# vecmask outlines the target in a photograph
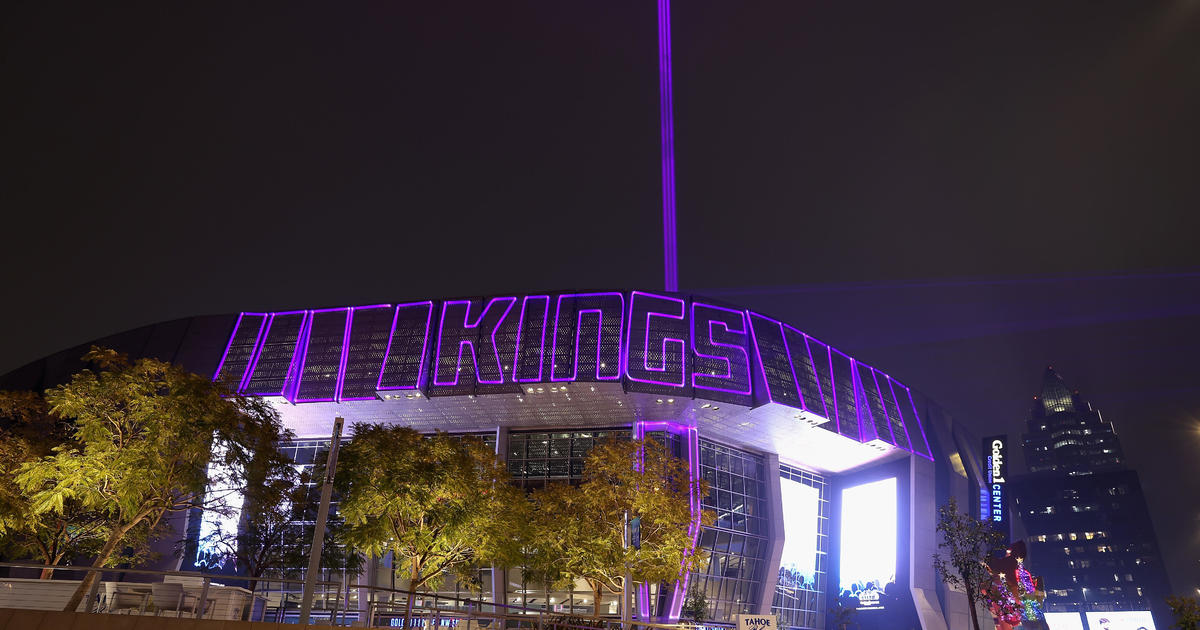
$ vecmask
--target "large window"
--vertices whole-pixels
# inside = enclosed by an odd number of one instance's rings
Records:
[[[702,529],[699,546],[708,554],[708,560],[691,578],[689,587],[703,590],[709,603],[711,619],[730,620],[734,614],[754,612],[759,600],[767,550],[765,513],[764,464],[762,457],[702,439],[700,443],[701,475],[710,485],[709,495],[703,499],[703,507],[716,512],[717,518],[714,526]]]
[[[771,611],[781,616],[781,625],[793,628],[822,628],[824,624],[826,569],[828,542],[828,507],[827,484],[821,476],[781,464],[780,469],[780,485],[785,537],[777,585]]]
[[[619,435],[627,440],[630,432],[626,429],[621,431],[607,430],[564,432],[512,432],[508,437],[507,466],[516,485],[528,488],[541,486],[550,481],[578,482],[581,478],[586,457],[592,446],[607,438]]]
[[[897,488],[895,477],[842,489],[840,560],[840,599],[841,605],[860,609],[880,609],[884,607],[884,594],[894,586],[896,576],[897,526]]]

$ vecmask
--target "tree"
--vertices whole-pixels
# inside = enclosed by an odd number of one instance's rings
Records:
[[[1170,596],[1165,599],[1175,618],[1175,623],[1173,627],[1179,630],[1200,630],[1200,598],[1196,598],[1176,596]]]
[[[278,415],[265,399],[234,396],[223,385],[154,358],[132,361],[114,351],[93,347],[83,358],[96,368],[82,370],[66,384],[47,391],[45,397],[54,416],[72,422],[72,442],[55,448],[50,456],[21,466],[16,483],[30,498],[31,514],[64,513],[70,500],[103,514],[108,532],[94,560],[97,566],[111,565],[122,548],[135,538],[162,535],[168,515],[192,509],[222,509],[228,496],[245,489],[244,471],[255,453],[267,449],[282,437]],[[63,610],[75,610],[98,576],[90,571]]]
[[[426,437],[408,427],[354,424],[350,441],[340,452],[334,486],[340,497],[338,512],[345,521],[343,540],[361,553],[379,557],[392,552],[398,577],[407,578],[410,591],[438,586],[448,574],[467,584],[476,585],[477,568],[491,564],[506,565],[519,559],[519,534],[525,521],[526,504],[519,490],[510,484],[507,471],[479,438],[453,436],[440,432]]]
[[[635,582],[659,583],[673,581],[698,567],[702,559],[695,549],[695,536],[698,532],[691,509],[691,496],[702,497],[709,491],[706,481],[690,481],[686,463],[670,454],[664,445],[653,439],[634,441],[613,439],[597,444],[587,455],[581,485],[552,484],[531,494],[533,508],[525,557],[531,575],[551,585],[580,578],[594,591],[594,618],[600,615],[599,604],[604,588],[614,593],[623,592],[626,566]],[[625,518],[640,517],[641,549],[627,548],[624,543]],[[716,516],[709,510],[699,515],[703,525],[711,525]]]
[[[99,548],[106,536],[105,521],[101,513],[83,507],[78,500],[65,500],[62,511],[36,514],[31,510],[29,493],[23,491],[14,478],[21,467],[51,454],[53,449],[71,441],[70,424],[52,415],[44,398],[34,392],[0,392],[0,511],[0,534],[7,549],[17,557],[35,557],[47,568],[42,569],[41,579],[51,579],[54,567],[64,560],[80,555],[91,555]]]
[[[692,585],[681,608],[681,619],[685,619],[698,624],[704,622],[708,615],[708,603],[705,591]]]
[[[855,623],[856,608],[838,604],[829,608],[827,615],[828,620],[826,626],[838,630],[847,630],[850,625]]]
[[[974,629],[980,630],[976,602],[980,593],[991,585],[993,576],[985,562],[992,550],[1004,545],[1005,540],[1003,534],[991,528],[989,524],[960,511],[955,498],[951,497],[948,502],[938,508],[937,531],[943,536],[938,546],[946,551],[944,557],[941,551],[933,555],[934,568],[946,584],[954,588],[965,590],[967,597]]]

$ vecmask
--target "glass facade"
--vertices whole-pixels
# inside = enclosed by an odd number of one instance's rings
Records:
[[[770,612],[780,615],[782,627],[820,629],[824,627],[825,593],[827,579],[829,508],[828,484],[824,478],[814,473],[780,464],[780,476],[783,493],[783,507],[787,539]],[[799,492],[787,492],[788,487],[797,488]]]
[[[702,506],[717,513],[714,526],[703,528],[699,547],[708,556],[703,566],[690,577],[689,589],[704,591],[709,607],[709,619],[728,622],[736,614],[754,614],[760,596],[768,548],[766,515],[765,464],[761,456],[701,439],[700,444],[701,475],[709,483],[710,491]]]
[[[585,458],[593,445],[607,438],[615,436],[627,437],[631,434],[628,429],[601,429],[585,431],[561,432],[513,432],[509,434],[506,458],[509,472],[516,484],[525,488],[540,487],[551,481],[564,481],[576,483],[581,479]]]

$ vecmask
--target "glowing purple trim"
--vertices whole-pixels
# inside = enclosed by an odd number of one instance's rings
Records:
[[[285,397],[294,404],[298,401],[307,402],[332,402],[337,400],[340,393],[344,377],[346,352],[348,344],[349,322],[352,307],[344,307],[312,310],[307,312],[305,325],[301,337],[301,346],[303,350],[290,399],[285,393]],[[346,313],[346,320],[339,360],[339,370],[337,375],[333,394],[329,397],[313,398],[300,398],[299,394],[303,385],[304,371],[310,346],[312,329],[318,315],[326,313],[338,313],[336,312]]]
[[[490,299],[480,313],[474,324],[469,324],[471,300],[458,300],[443,302],[438,334],[438,340],[434,363],[433,382],[434,386],[456,386],[459,382],[464,345],[470,347],[475,378],[477,383],[486,384],[502,384],[504,380],[504,371],[495,340],[496,333],[503,324],[516,301],[516,297],[498,297]],[[507,306],[490,333],[491,344],[500,379],[492,381],[483,379],[475,346],[476,342],[469,339],[462,339],[458,341],[454,378],[453,382],[439,382],[439,375],[442,356],[442,343],[445,333],[445,317],[451,305],[466,305],[463,323],[463,330],[476,329],[482,324],[494,304],[507,301]]]
[[[257,363],[257,357],[265,343],[266,333],[269,326],[269,322],[273,319],[274,314],[263,313],[263,318],[259,325],[259,330],[242,376],[239,382],[237,390],[239,393],[243,392],[248,386],[253,370]]]
[[[837,410],[839,399],[839,391],[836,373],[833,368],[833,354],[835,353],[846,360],[848,367],[851,388],[852,404],[857,429],[855,439],[861,443],[867,441],[863,433],[863,423],[859,415],[858,384],[857,370],[853,358],[837,349],[827,345],[830,351],[831,373],[831,378],[834,388],[835,411]]]
[[[388,335],[388,343],[380,369],[380,375],[376,387],[377,391],[411,390],[420,389],[427,354],[429,338],[431,334],[432,313],[434,304],[432,300],[420,302],[406,303],[396,305],[391,328]],[[416,381],[412,387],[400,386],[383,387],[382,383],[385,373],[400,312],[403,309],[423,305],[428,306],[427,319]]]
[[[836,379],[833,366],[833,353],[836,351],[825,343],[829,366],[829,376],[831,391],[831,397],[834,403],[834,415],[836,431],[839,435],[842,435],[840,429],[840,411],[838,407],[838,391]]]
[[[675,176],[674,158],[673,105],[671,66],[670,8],[668,0],[658,0],[658,24],[660,96],[660,115],[663,211],[664,258],[664,289],[673,292],[678,290]]]
[[[674,387],[684,387],[686,383],[687,340],[663,335],[661,348],[663,360],[661,368],[653,367],[649,364],[649,342],[651,317],[657,317],[668,319],[684,320],[686,316],[686,302],[681,299],[636,291],[632,291],[630,301],[628,323],[626,334],[626,353],[632,353],[633,349],[632,343],[633,319],[638,296],[674,302],[679,305],[679,315],[651,310],[646,310],[644,323],[640,321],[645,332],[644,340],[640,350],[642,357],[642,368],[648,372],[667,373],[667,343],[675,342],[679,344],[680,370],[680,382],[661,381],[634,376],[628,365],[628,357],[626,357],[625,374],[631,380],[639,382]]]
[[[280,316],[295,315],[299,314],[306,318],[301,320],[301,327],[297,334],[296,346],[293,346],[292,357],[289,363],[289,373],[295,361],[296,349],[302,339],[309,311],[303,310],[271,313],[265,324],[265,328],[261,332],[252,361],[249,365],[242,384],[238,391],[244,391],[250,384],[269,335],[270,329],[276,318]],[[271,392],[264,393],[258,392],[250,392],[250,395],[283,395],[288,383],[288,375],[285,375],[283,385],[278,394]]]
[[[720,325],[727,333],[744,335],[748,340],[746,312],[693,301],[691,307],[690,337],[692,349],[696,356],[724,362],[727,368],[724,375],[703,374],[698,370],[693,370],[692,385],[696,388],[739,395],[752,395],[750,359],[745,347],[716,341],[713,326]],[[714,346],[735,350],[743,356],[747,383],[745,391],[700,384],[697,379],[733,379],[732,362],[726,357],[702,353],[697,348],[695,340],[695,332],[697,320],[696,309],[698,305],[702,308],[720,311],[738,315],[741,322],[741,330],[735,331],[730,329],[727,322],[714,319],[705,319],[708,323],[708,342]]]
[[[237,336],[238,331],[246,314],[245,312],[241,312],[238,317],[228,343],[222,355],[214,372],[213,381],[217,381],[219,378],[230,350]]]
[[[879,395],[880,405],[883,412],[886,424],[889,430],[892,445],[896,445],[897,443],[889,414],[886,408],[886,404],[881,387],[878,383],[878,373],[874,368],[867,366],[871,373],[874,384]]]
[[[263,327],[268,317],[268,313],[241,312],[239,316],[229,340],[216,369],[214,372],[213,381],[219,380],[229,353],[236,339],[244,319],[246,316],[257,317],[262,317],[251,348],[251,359],[260,341]],[[245,367],[243,373],[236,387],[238,392],[241,388],[241,383],[245,378]],[[248,357],[246,368],[250,367]]]
[[[619,380],[624,372],[623,362],[627,354],[623,346],[624,334],[624,315],[625,307],[624,294],[617,292],[601,292],[597,293],[563,294],[558,296],[552,344],[550,382],[573,381],[577,379],[580,351],[580,337],[583,315],[595,312],[597,319],[596,361],[594,365],[596,381]],[[612,376],[604,376],[600,375],[601,349],[603,345],[604,313],[603,308],[576,309],[575,340],[572,356],[572,371],[570,377],[560,378],[555,376],[555,361],[557,361],[557,346],[560,317],[562,313],[562,306],[564,298],[571,298],[577,301],[581,298],[596,298],[616,295],[622,306],[617,314],[618,328],[618,352],[616,374]]]
[[[749,326],[754,343],[763,380],[769,402],[777,402],[788,407],[797,408],[789,402],[777,401],[773,396],[771,384],[767,378],[761,349],[754,331],[753,318],[757,317],[773,324],[779,329],[780,338],[783,344],[784,354],[793,378],[792,384],[795,388],[800,409],[806,409],[798,378],[796,376],[795,370],[786,336],[785,325],[780,321],[751,311],[747,311],[750,319]]]
[[[636,421],[634,425],[634,435],[636,439],[644,439],[648,430],[665,430],[670,433],[684,436],[686,444],[689,480],[689,506],[691,517],[689,525],[689,533],[692,539],[693,552],[698,542],[701,526],[702,503],[697,491],[697,487],[700,480],[698,433],[697,427],[668,421]],[[679,619],[690,573],[681,570],[681,577],[674,585],[671,601],[668,608],[668,619],[673,623]],[[645,588],[645,607],[639,600],[639,612],[645,620],[649,615],[649,586],[644,584]],[[639,589],[639,597],[643,593]]]
[[[856,401],[856,413],[860,428],[860,441],[867,442],[876,439],[881,439],[870,406],[862,379],[858,362],[851,357],[852,375]]]
[[[544,349],[550,299],[550,295],[537,295],[533,296],[524,296],[519,319],[515,348],[513,372],[513,382],[516,383],[541,381],[544,373]],[[525,320],[526,307],[531,299],[544,299],[543,320],[539,342],[540,346],[538,353],[538,375],[536,379],[525,379],[518,377],[522,359],[521,348],[522,331]]]
[[[303,370],[307,355],[307,350],[310,337],[312,319],[311,315],[306,312],[304,319],[301,325],[301,329],[298,335],[297,348],[304,348],[294,379],[290,369],[282,390],[283,397],[294,405],[303,379]]]
[[[910,452],[915,452],[912,446],[911,437],[908,430],[907,425],[904,421],[902,408],[897,397],[893,386],[891,377],[885,374],[885,379],[889,386],[889,390],[891,393],[892,399],[896,407],[899,416],[898,420],[904,430],[906,438],[906,443]]]
[[[351,333],[355,308],[351,307],[347,312],[337,380],[335,388],[335,399],[340,402],[342,398],[342,393],[345,379],[350,343]]]
[[[934,458],[932,454],[932,448],[928,440],[918,413],[916,409],[914,397],[913,399],[910,388],[901,384],[904,388],[908,396],[915,420],[921,433],[926,452],[926,453],[921,454],[927,457],[930,461],[934,461]]]
[[[804,339],[804,333],[788,325],[778,322],[784,347],[784,351],[789,365],[799,402],[800,409],[807,411],[809,410],[795,367],[795,361],[792,356],[791,345],[788,340],[787,332],[789,329],[800,335]]]
[[[338,390],[338,402],[345,402],[367,400],[373,400],[376,396],[362,396],[346,398],[342,396],[345,376],[348,365],[349,350],[348,349],[346,354],[347,360],[343,365],[340,371],[339,378],[342,380]],[[353,307],[353,311],[378,309],[387,308],[391,308],[391,304],[378,304],[366,306]],[[384,361],[380,363],[379,370],[380,378],[382,377],[384,362],[386,362],[386,351]],[[351,347],[350,340],[352,337],[348,336],[346,342],[347,347]],[[390,350],[391,335],[389,330],[388,343],[388,347]]]
[[[806,334],[797,330],[803,337],[805,342],[805,346],[809,359],[809,365],[813,371],[813,378],[817,388],[818,397],[824,411],[823,417],[827,420],[830,418],[828,407],[824,394],[824,390],[819,373],[817,370],[815,360],[812,353],[811,344],[814,340]],[[831,386],[833,381],[831,372],[830,377]]]

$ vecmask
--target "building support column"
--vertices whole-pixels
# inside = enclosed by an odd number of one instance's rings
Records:
[[[491,579],[492,599],[494,604],[507,604],[507,568],[503,567],[491,566]],[[496,454],[499,461],[506,464],[509,431],[507,427],[497,426],[496,431]],[[504,608],[494,607],[494,612],[498,614],[504,614]]]
[[[768,552],[765,559],[765,572],[762,583],[762,593],[755,609],[756,614],[765,615],[770,614],[777,583],[785,539],[779,461],[777,454],[766,454],[764,458],[766,502],[768,507],[767,532],[767,544]]]

